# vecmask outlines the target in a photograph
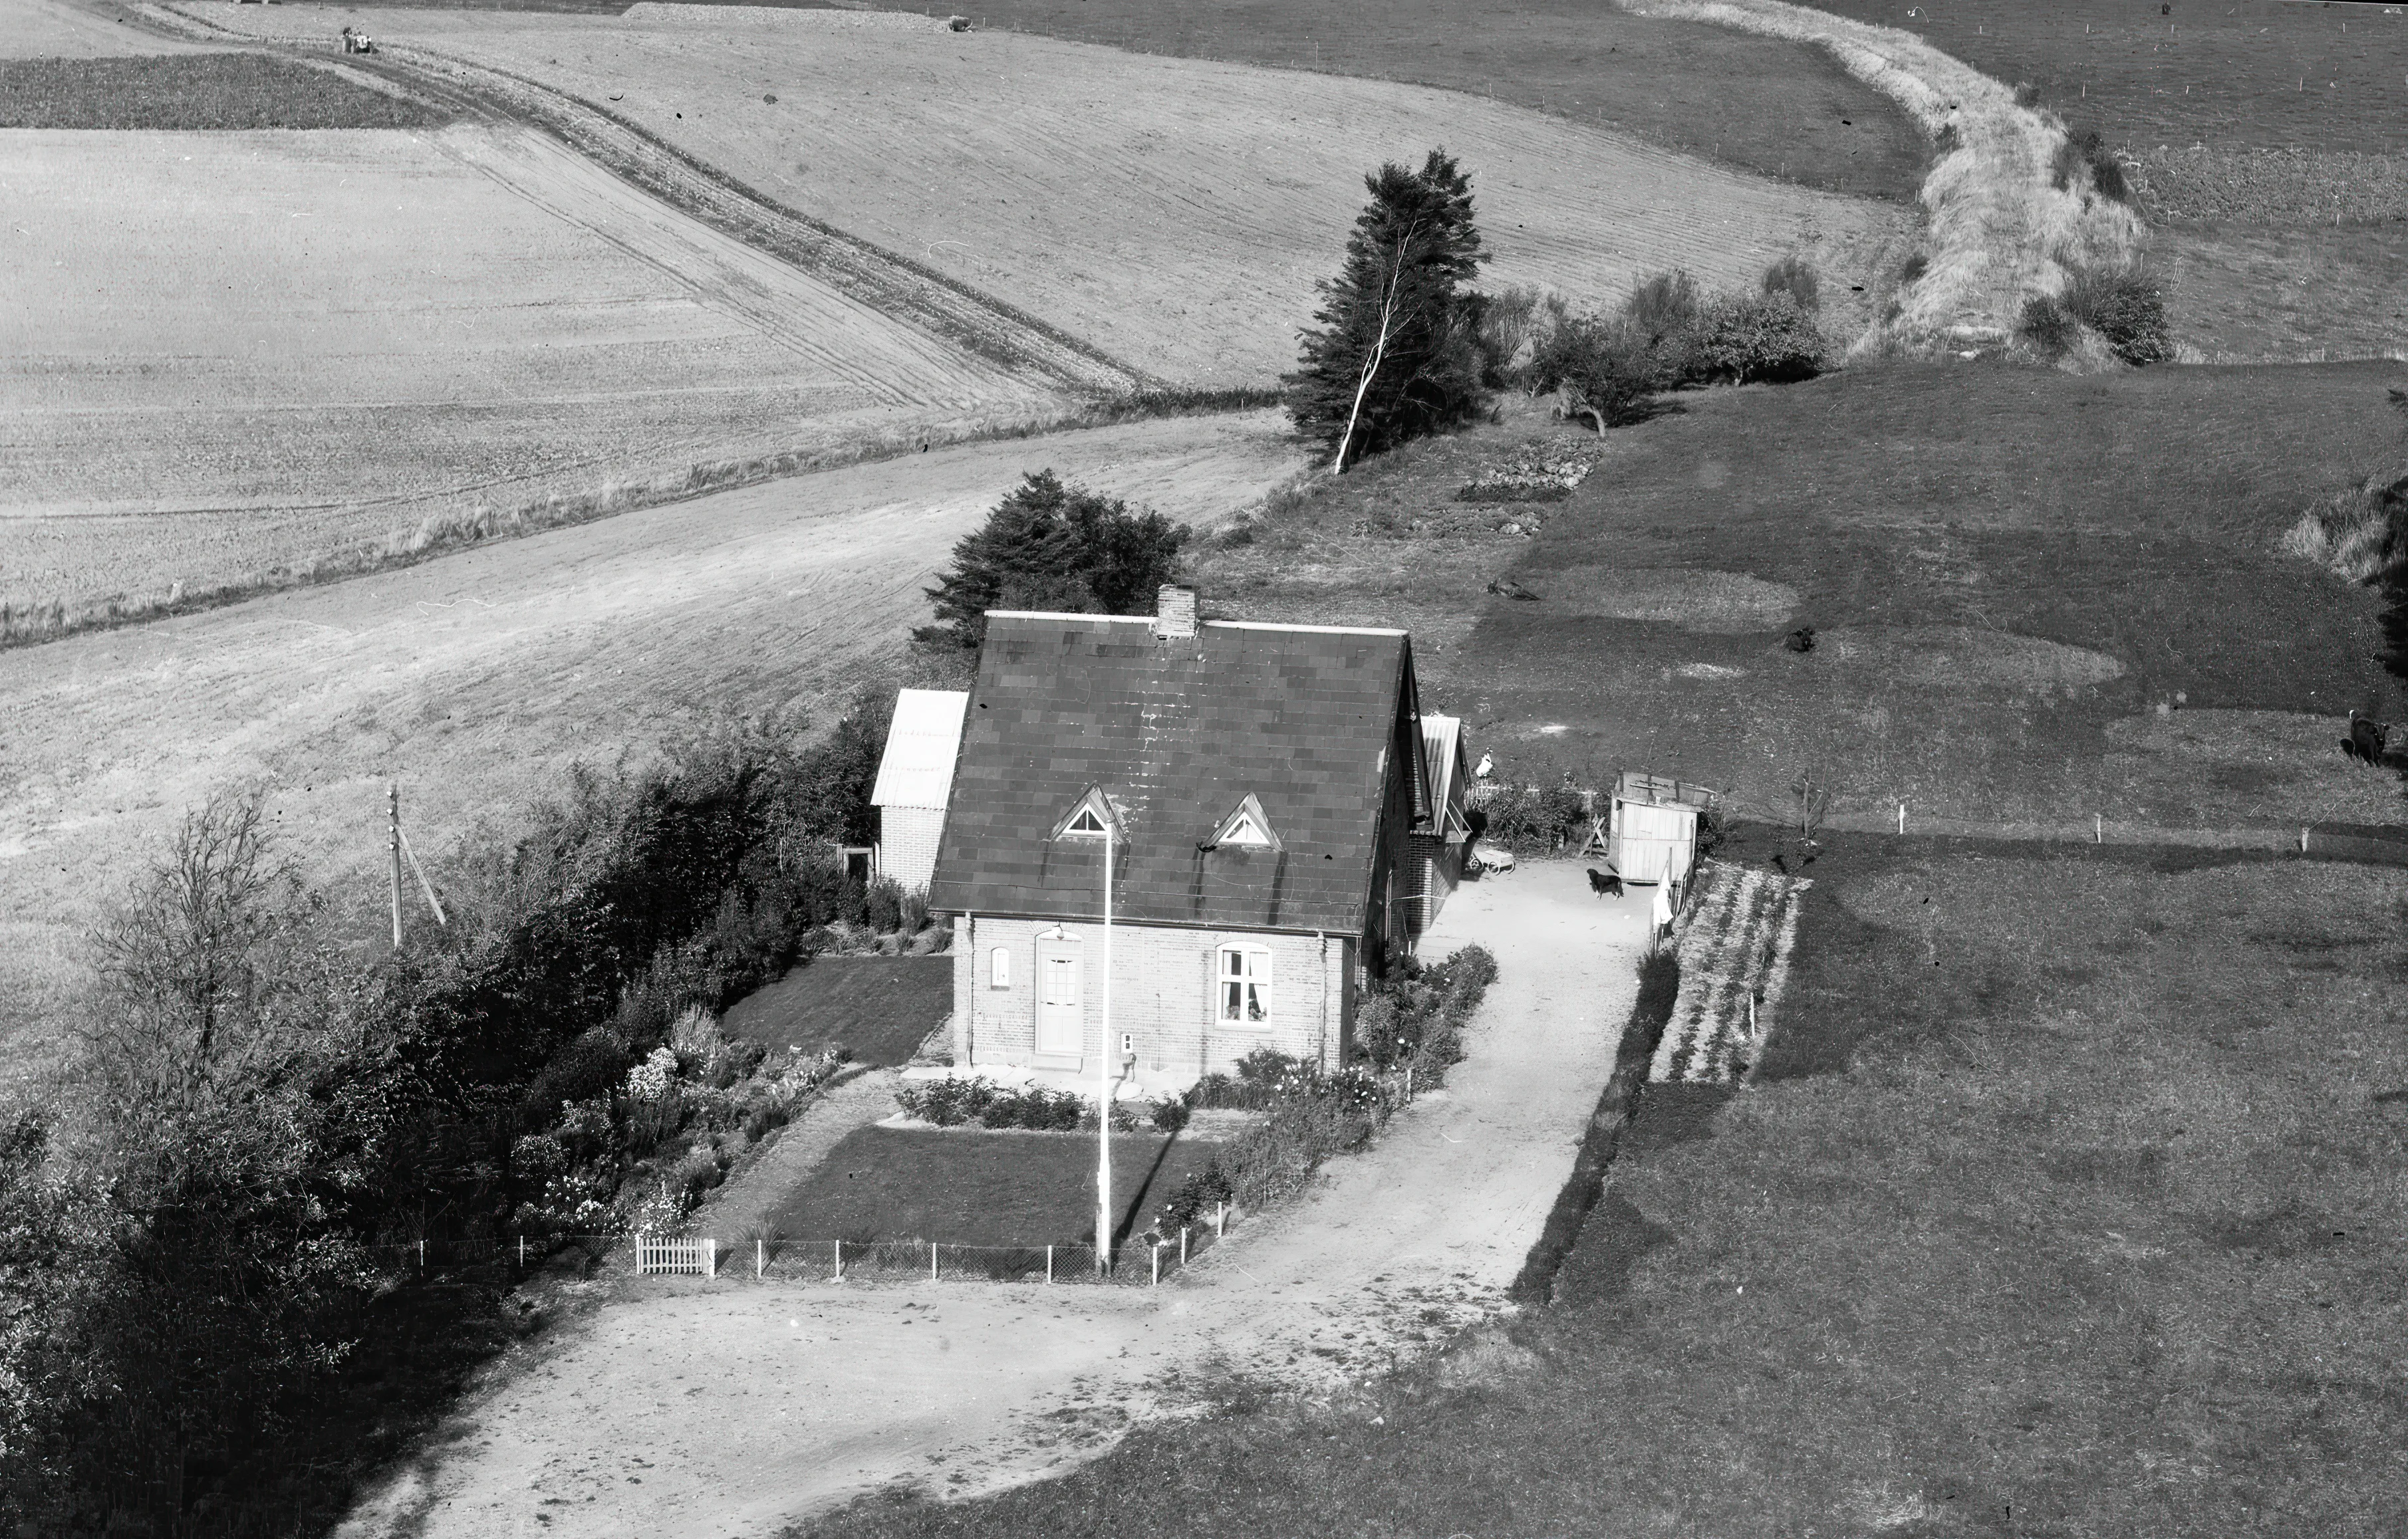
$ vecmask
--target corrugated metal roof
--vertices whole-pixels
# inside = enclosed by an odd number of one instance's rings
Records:
[[[878,806],[947,807],[969,695],[965,691],[906,689],[898,691],[896,707],[870,801]]]
[[[1115,914],[1131,921],[1358,933],[1364,927],[1388,779],[1387,750],[1393,741],[1418,748],[1417,732],[1398,737],[1399,714],[1416,709],[1409,641],[1401,632],[1205,622],[1195,638],[1157,641],[1148,629],[1111,617],[991,613],[928,903],[944,911],[1057,918],[1099,911],[1102,840],[1048,836],[1091,787],[1104,791],[1126,837],[1115,849]],[[1280,847],[1211,846],[1216,829],[1252,794]]]

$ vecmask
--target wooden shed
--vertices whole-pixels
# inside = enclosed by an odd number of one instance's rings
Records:
[[[1625,882],[1652,883],[1686,880],[1697,859],[1698,819],[1716,806],[1717,794],[1704,786],[1641,772],[1626,771],[1619,777],[1611,809],[1610,861]]]

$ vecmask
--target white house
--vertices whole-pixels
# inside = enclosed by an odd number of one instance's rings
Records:
[[[967,691],[900,690],[870,800],[880,812],[879,872],[909,891],[925,891],[931,878],[943,826],[968,698]]]

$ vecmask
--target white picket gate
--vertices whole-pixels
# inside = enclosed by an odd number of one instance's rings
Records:
[[[681,1274],[716,1277],[716,1243],[709,1238],[659,1239],[641,1233],[635,1236],[638,1274]]]

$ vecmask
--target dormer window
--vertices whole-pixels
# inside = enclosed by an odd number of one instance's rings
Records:
[[[1053,838],[1095,839],[1122,836],[1116,812],[1099,787],[1090,787],[1054,830]]]
[[[1255,796],[1250,793],[1223,820],[1210,841],[1208,848],[1231,847],[1241,848],[1281,848],[1281,845],[1261,805]]]

